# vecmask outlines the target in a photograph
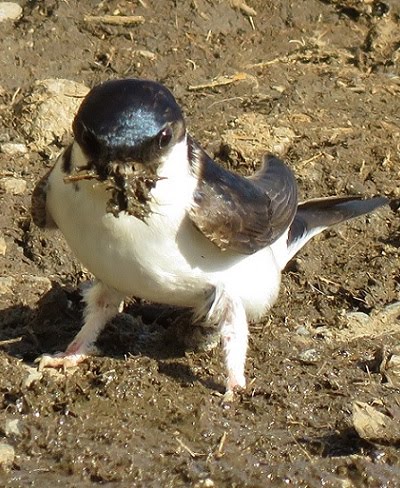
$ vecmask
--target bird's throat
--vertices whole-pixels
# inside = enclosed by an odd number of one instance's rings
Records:
[[[79,184],[80,181],[87,180],[96,180],[100,183],[103,183],[109,196],[106,207],[107,212],[112,213],[115,217],[119,216],[120,212],[125,212],[143,221],[147,219],[151,213],[151,192],[157,182],[161,179],[157,174],[157,165],[144,164],[140,163],[123,161],[125,162],[112,162],[107,165],[107,170],[100,172],[96,163],[92,162],[82,166],[75,166],[72,172],[64,175],[64,183],[68,184],[72,183]]]

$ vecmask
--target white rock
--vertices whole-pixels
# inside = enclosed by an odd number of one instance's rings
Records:
[[[26,145],[22,143],[18,143],[6,142],[8,143],[3,143],[0,147],[1,152],[10,155],[22,154],[26,154],[28,151],[28,149]]]
[[[298,335],[305,336],[310,336],[310,331],[303,325],[299,325],[295,330],[295,331]]]
[[[15,457],[15,451],[13,447],[5,443],[1,442],[0,445],[0,465],[3,469],[7,470],[10,469]]]
[[[51,282],[49,278],[40,276],[32,275],[23,275],[22,278],[24,283],[26,283],[32,286],[37,290],[41,292],[41,293],[49,291],[52,287],[52,286]]]
[[[196,488],[211,488],[215,487],[215,484],[211,478],[206,478],[201,480],[194,485],[195,487]]]
[[[25,180],[19,178],[11,177],[0,178],[0,188],[6,192],[14,195],[23,194],[26,190],[27,184]]]
[[[15,20],[21,17],[22,13],[22,9],[21,6],[16,3],[10,2],[0,2],[0,22],[7,20]]]
[[[6,242],[4,238],[0,236],[0,255],[4,256],[6,253],[7,247]]]
[[[320,356],[319,352],[315,349],[309,349],[300,353],[298,357],[299,357],[300,361],[304,362],[305,363],[314,363],[318,361],[320,357]]]
[[[0,276],[0,294],[10,293],[15,282],[14,278],[10,277],[2,276]]]
[[[371,317],[367,314],[363,312],[349,312],[345,315],[349,325],[366,325],[371,322]]]
[[[20,436],[21,432],[19,426],[20,421],[17,419],[6,419],[4,425],[4,433],[6,437],[15,436]]]
[[[28,366],[25,366],[25,368],[28,372],[28,376],[23,380],[23,385],[28,388],[33,384],[41,380],[43,376],[43,373],[36,368]]]
[[[29,147],[35,150],[41,150],[47,148],[48,145],[56,141],[60,141],[67,134],[71,134],[72,130],[71,128],[73,119],[79,107],[89,90],[86,86],[70,80],[60,79],[47,79],[37,81],[32,88],[31,92],[24,102],[21,121],[21,127],[28,139],[32,141]]]

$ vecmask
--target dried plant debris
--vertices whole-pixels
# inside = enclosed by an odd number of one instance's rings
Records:
[[[223,75],[219,76],[208,82],[196,85],[190,85],[188,88],[189,91],[197,91],[202,90],[224,86],[229,85],[233,83],[249,80],[256,82],[255,77],[247,73],[243,72],[238,72],[232,75]]]
[[[387,66],[396,64],[399,58],[400,34],[399,23],[399,19],[390,18],[390,17],[373,24],[366,37],[364,49],[375,64],[383,65]]]
[[[400,388],[400,345],[391,351],[385,348],[380,350],[378,354],[380,358],[379,370],[381,374],[384,381],[389,386],[395,388]]]
[[[222,141],[229,156],[234,161],[243,161],[245,166],[250,165],[254,170],[262,155],[266,152],[282,155],[286,152],[294,140],[296,135],[290,127],[286,126],[277,126],[267,120],[265,116],[254,112],[250,112],[242,115],[232,122],[231,128],[227,129],[222,136]]]
[[[86,15],[83,20],[88,23],[101,24],[115,25],[120,26],[131,26],[137,24],[141,24],[145,22],[144,16],[138,16],[130,15],[132,16],[110,15],[104,15],[98,16]]]
[[[365,440],[385,443],[396,444],[400,442],[400,410],[397,408],[392,410],[389,415],[381,413],[380,411],[366,403],[357,401],[355,401],[352,406],[352,422],[355,429],[360,437]],[[381,402],[375,402],[378,404]]]

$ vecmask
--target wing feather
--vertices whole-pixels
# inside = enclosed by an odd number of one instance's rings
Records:
[[[199,182],[194,194],[194,202],[189,211],[189,216],[193,223],[203,234],[223,251],[229,250],[244,254],[252,254],[271,244],[288,229],[295,215],[297,206],[297,186],[292,172],[284,163],[274,156],[269,155],[264,157],[263,166],[254,176],[247,178],[228,171],[218,165],[197,145],[192,141],[193,146],[191,157],[193,167]]]
[[[46,206],[47,195],[48,179],[53,168],[52,168],[42,177],[36,185],[32,193],[31,202],[31,214],[33,222],[40,228],[52,228],[57,227],[49,214],[48,214]]]

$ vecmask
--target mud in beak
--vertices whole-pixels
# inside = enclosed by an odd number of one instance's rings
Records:
[[[107,188],[111,193],[111,197],[107,204],[107,211],[118,217],[120,212],[124,212],[145,222],[151,211],[151,192],[157,183],[161,178],[157,176],[156,167],[150,165],[137,162],[122,163],[114,162],[111,166]]]
[[[96,165],[93,163],[81,168],[73,174],[64,177],[65,184],[88,180],[96,180],[100,183],[106,184],[106,190],[110,193],[110,197],[106,205],[106,211],[118,217],[120,212],[124,212],[145,222],[151,211],[151,191],[160,179],[157,175],[155,166],[134,161],[112,162],[107,165],[106,170],[100,174]]]

